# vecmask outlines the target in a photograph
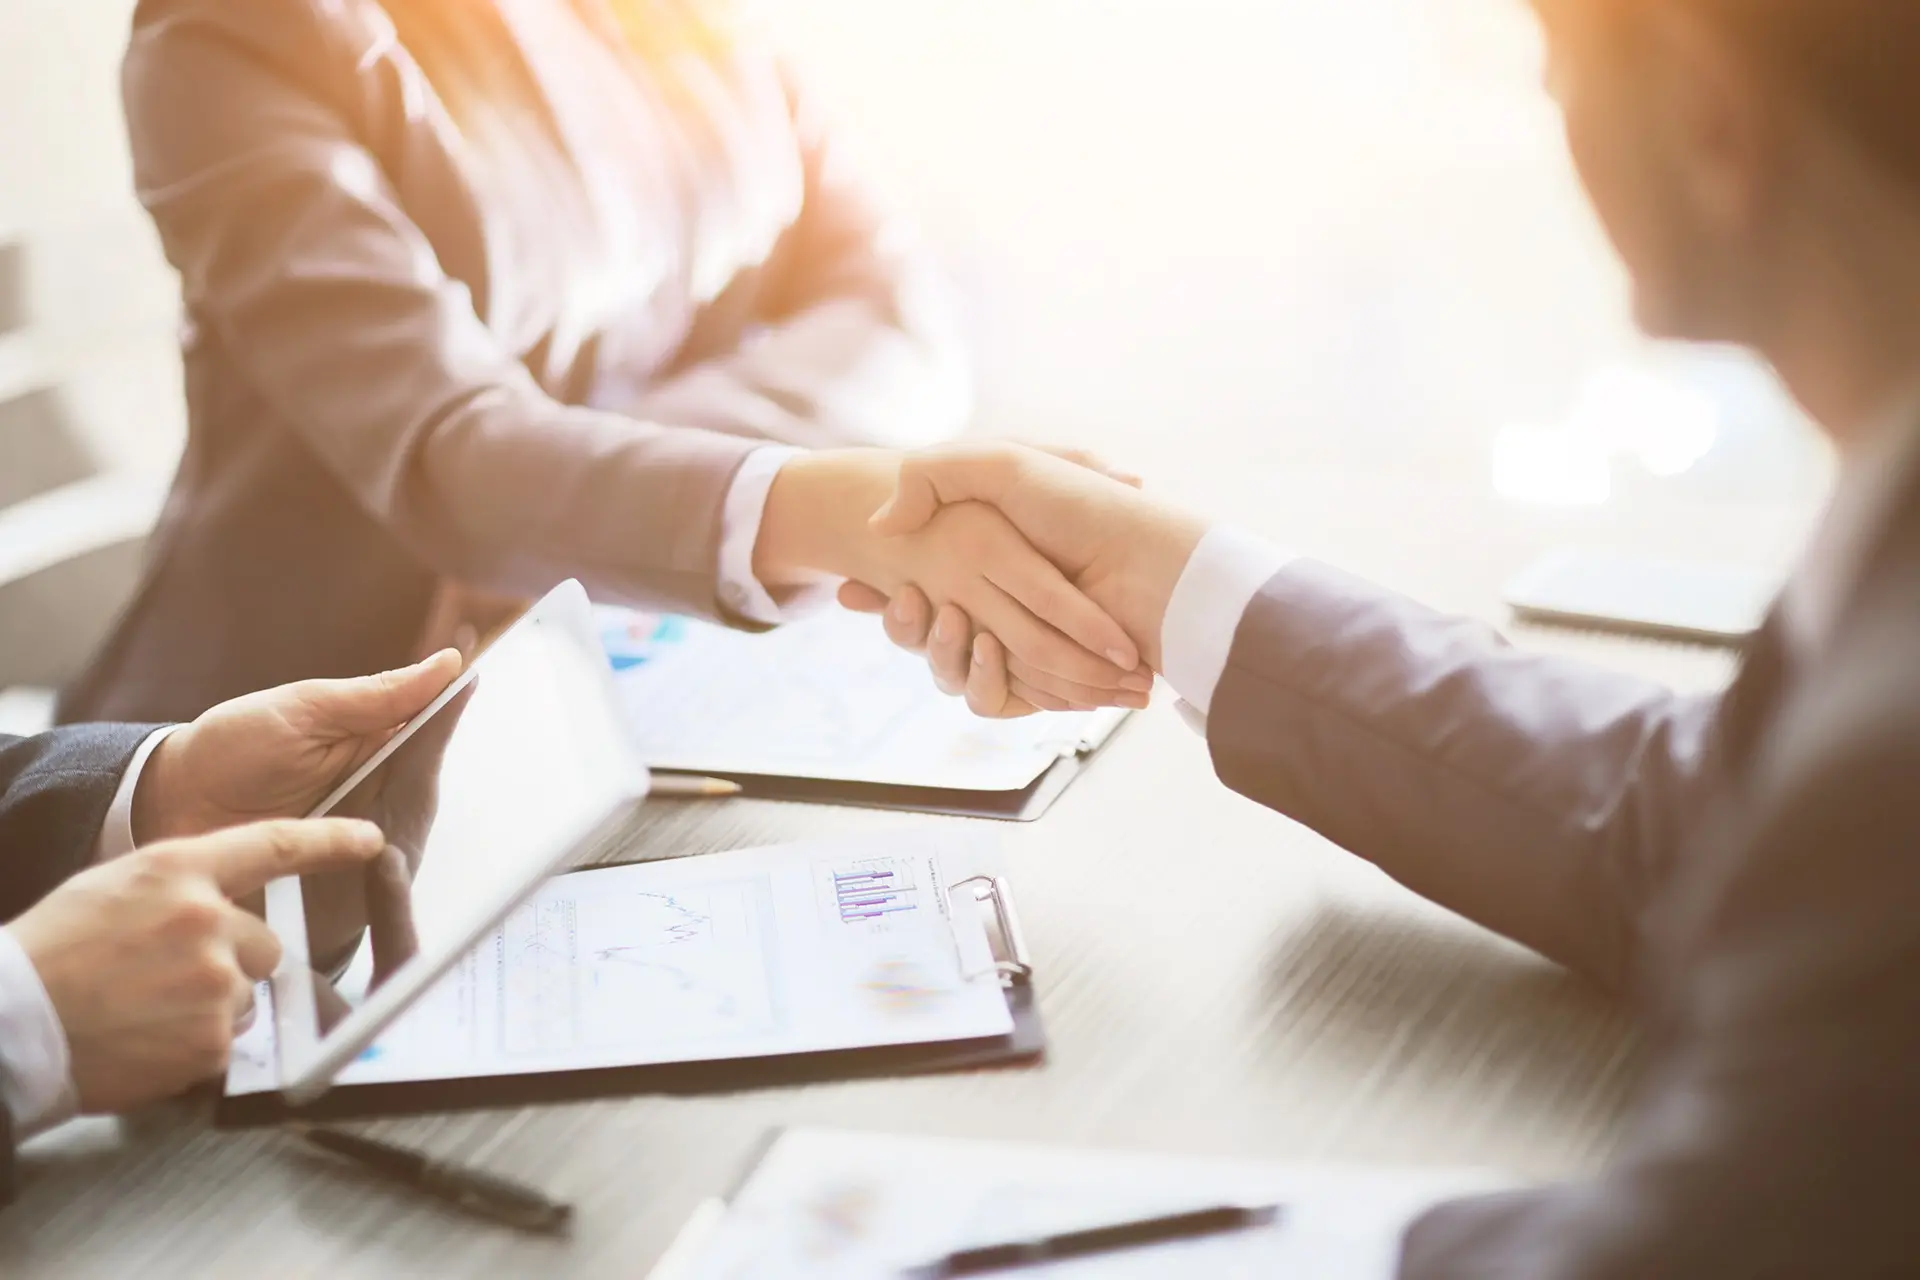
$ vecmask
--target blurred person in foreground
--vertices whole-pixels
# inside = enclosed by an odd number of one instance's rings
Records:
[[[162,1099],[225,1070],[236,1030],[250,1017],[255,984],[272,973],[282,956],[278,939],[248,906],[270,878],[309,875],[322,900],[359,905],[328,917],[322,945],[339,953],[360,937],[371,898],[390,880],[393,851],[379,826],[357,819],[298,820],[446,688],[462,669],[457,653],[444,652],[409,669],[360,680],[307,682],[231,701],[180,727],[100,724],[65,728],[31,739],[0,738],[0,1084],[0,1204],[13,1195],[15,1142],[74,1114],[115,1112]]]
[[[950,454],[912,464],[881,527],[910,530],[943,502],[991,501],[1133,635],[1204,727],[1221,780],[1375,863],[1412,889],[1631,997],[1644,1012],[1651,1052],[1643,1090],[1617,1154],[1596,1179],[1439,1206],[1407,1230],[1399,1268],[1406,1277],[1858,1277],[1920,1274],[1920,740],[1920,77],[1920,5],[1908,0],[1538,0],[1569,144],[1595,208],[1632,275],[1638,320],[1657,336],[1744,344],[1769,361],[1839,450],[1841,481],[1803,561],[1725,694],[1691,698],[1595,667],[1507,649],[1492,633],[1040,456]],[[987,714],[1013,714],[1088,694],[1054,684],[944,608],[930,650],[939,677]],[[929,602],[900,592],[889,629],[910,646],[928,642]],[[851,604],[884,607],[881,593],[849,585]]]
[[[136,190],[182,283],[189,440],[137,594],[114,634],[62,701],[63,720],[182,719],[253,689],[394,667],[448,642],[468,646],[566,577],[581,579],[597,601],[701,615],[744,627],[774,625],[841,575],[957,601],[1025,660],[1142,702],[1152,683],[1130,641],[986,508],[954,512],[916,541],[875,537],[866,520],[893,489],[901,448],[951,436],[970,415],[969,385],[935,273],[859,183],[778,61],[719,0],[140,0],[122,75]]]

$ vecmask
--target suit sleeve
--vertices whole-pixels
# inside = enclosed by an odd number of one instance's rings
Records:
[[[210,329],[253,385],[362,505],[431,569],[474,587],[511,595],[538,595],[564,576],[580,577],[597,598],[714,612],[720,512],[729,483],[751,443],[728,435],[561,404],[550,397],[481,321],[466,286],[449,276],[362,138],[384,120],[380,66],[364,67],[309,3],[206,5],[146,0],[124,65],[123,88],[138,192],[178,273],[193,326]]]
[[[26,740],[0,738],[0,887],[0,923],[17,917],[62,881],[91,864],[101,825],[131,759],[156,726],[89,725],[60,729]]]
[[[635,414],[815,448],[862,444],[909,448],[948,438],[965,426],[973,408],[970,376],[945,280],[902,223],[880,205],[804,95],[790,86],[787,95],[805,174],[801,213],[775,248],[749,299],[722,296],[695,328],[677,371],[626,407]]]
[[[1319,563],[1297,560],[1267,583],[1244,615],[1213,702],[1207,733],[1219,777],[1236,790],[1322,833],[1426,897],[1617,989],[1631,984],[1649,910],[1701,808],[1715,763],[1709,735],[1720,699],[1680,697],[1661,687],[1585,665],[1517,651],[1480,623],[1445,616]]]
[[[1824,765],[1813,771],[1777,770],[1749,791],[1744,830],[1703,850],[1675,902],[1675,935],[1690,942],[1671,957],[1675,997],[1657,1025],[1654,1066],[1633,1127],[1599,1182],[1445,1205],[1414,1224],[1403,1245],[1402,1274],[1410,1280],[1458,1277],[1624,1280],[1654,1276],[1909,1276],[1920,1253],[1920,1219],[1913,1212],[1912,1188],[1920,1182],[1920,1084],[1920,958],[1920,811],[1912,798],[1920,757],[1911,713],[1900,731],[1819,744]]]

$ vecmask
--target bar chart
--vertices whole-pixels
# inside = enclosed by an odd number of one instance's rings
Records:
[[[840,920],[847,925],[860,925],[886,921],[890,918],[918,911],[920,907],[920,890],[911,861],[904,859],[869,859],[834,869],[831,874],[832,888]]]

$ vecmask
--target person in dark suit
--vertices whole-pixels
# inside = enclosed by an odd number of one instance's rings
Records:
[[[826,573],[958,599],[1028,661],[1118,688],[1133,645],[988,511],[953,514],[996,554],[946,555],[957,534],[920,544],[874,539],[865,520],[893,487],[899,448],[950,436],[970,414],[970,393],[935,272],[866,192],[774,55],[712,0],[141,0],[122,84],[137,190],[182,285],[189,440],[138,589],[113,634],[60,704],[64,721],[184,719],[248,690],[387,668],[480,633],[568,577],[583,581],[597,601],[707,616],[750,628],[778,624]]]
[[[460,670],[458,654],[445,652],[408,670],[362,680],[307,682],[226,703],[186,726],[91,725],[62,728],[32,739],[0,738],[0,987],[0,1204],[12,1197],[14,1141],[76,1112],[111,1112],[158,1100],[225,1069],[237,1021],[249,1013],[254,985],[278,965],[281,947],[263,921],[234,904],[284,875],[373,876],[387,843],[377,825],[357,820],[298,821],[331,787],[437,696]]]
[[[1133,633],[1203,727],[1222,781],[1363,856],[1418,892],[1630,996],[1644,1012],[1652,1053],[1645,1085],[1618,1153],[1598,1178],[1440,1206],[1410,1225],[1398,1266],[1404,1277],[1864,1277],[1920,1274],[1920,891],[1920,110],[1911,70],[1920,54],[1920,6],[1888,0],[1539,0],[1573,157],[1632,276],[1637,317],[1654,334],[1742,343],[1764,356],[1837,447],[1842,474],[1828,514],[1728,691],[1696,698],[1575,662],[1513,650],[1479,623],[1442,616],[1329,566],[1297,558],[1041,456],[1000,448],[959,449],[909,465],[884,527],[911,530],[942,502],[992,502]],[[1051,684],[945,608],[930,653],[941,678],[986,714],[1014,714],[1095,694]],[[928,643],[929,602],[905,596],[892,603],[896,639]],[[883,608],[884,597],[853,585],[850,603]]]

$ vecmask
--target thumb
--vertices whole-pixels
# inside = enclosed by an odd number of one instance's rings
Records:
[[[989,445],[957,448],[908,457],[902,464],[895,495],[872,516],[869,527],[883,536],[898,536],[914,532],[931,520],[941,505],[977,501],[998,506],[1017,479],[1019,464],[1017,453],[1010,447]]]
[[[387,731],[403,724],[427,707],[463,670],[463,660],[458,650],[448,648],[410,667],[354,679],[306,681],[294,686],[291,692],[299,700],[308,729],[328,735],[357,736]]]

